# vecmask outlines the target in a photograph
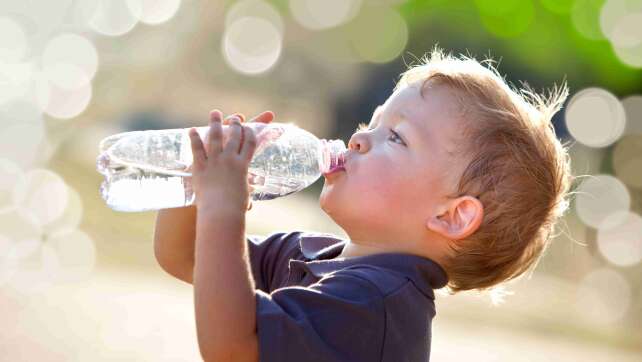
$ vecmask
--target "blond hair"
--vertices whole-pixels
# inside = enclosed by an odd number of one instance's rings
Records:
[[[478,198],[484,207],[484,217],[478,230],[465,239],[452,242],[450,246],[451,253],[443,264],[449,278],[447,289],[449,294],[470,290],[502,290],[496,285],[515,278],[535,268],[551,240],[556,222],[568,208],[569,202],[567,198],[572,180],[567,145],[562,145],[557,138],[551,121],[552,117],[562,106],[569,93],[565,81],[561,87],[554,86],[545,97],[536,93],[523,81],[524,88],[516,90],[501,77],[489,59],[479,62],[468,56],[454,57],[435,47],[430,54],[426,54],[419,65],[411,66],[400,77],[395,90],[421,81],[422,97],[425,84],[445,85],[453,91],[461,106],[463,124],[461,149],[458,155],[468,163],[459,181],[455,197],[469,195]]]

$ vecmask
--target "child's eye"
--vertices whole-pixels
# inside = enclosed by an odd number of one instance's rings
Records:
[[[394,136],[395,137],[401,141],[401,144],[405,145],[405,142],[399,137],[398,133],[394,132],[396,131],[390,130],[391,132]]]

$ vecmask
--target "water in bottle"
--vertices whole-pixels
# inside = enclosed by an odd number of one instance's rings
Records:
[[[193,205],[195,197],[189,167],[193,160],[188,128],[124,132],[107,137],[100,142],[96,168],[105,178],[100,189],[101,196],[113,210],[132,212]],[[292,124],[272,122],[268,124],[251,122],[244,125],[252,127],[257,137],[257,145],[248,169],[248,182],[253,188],[250,197],[254,200],[267,200],[297,192],[315,182],[322,174],[343,165],[346,149],[344,141],[319,139],[312,134]],[[196,127],[201,139],[205,139],[210,127]],[[227,134],[229,126],[223,125],[223,133]]]

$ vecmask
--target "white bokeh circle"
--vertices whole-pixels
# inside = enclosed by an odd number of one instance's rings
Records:
[[[20,25],[20,24],[8,17],[0,16],[0,63],[16,63],[21,61],[27,53],[29,48],[28,40],[24,30]]]
[[[266,72],[275,65],[279,58],[282,50],[282,35],[274,24],[264,18],[254,17],[244,17],[234,21],[225,31],[222,44],[224,58],[229,66],[238,71],[245,74],[254,75]]]
[[[362,4],[362,0],[289,0],[289,6],[290,10],[295,20],[303,27],[313,30],[319,30],[326,29],[338,26],[349,21],[357,15]]]
[[[101,34],[109,36],[118,36],[126,34],[134,28],[138,22],[141,16],[143,8],[142,4],[142,0],[96,0],[97,4],[92,7],[92,14],[88,23],[93,30]]]
[[[631,288],[627,280],[615,270],[604,268],[592,271],[582,279],[578,287],[576,295],[576,306],[575,310],[583,317],[593,323],[601,325],[608,325],[616,322],[622,319],[626,314],[631,304]]]
[[[624,131],[626,126],[626,116],[621,102],[611,93],[606,90],[599,88],[587,88],[575,94],[570,100],[565,112],[565,116],[566,124],[570,134],[578,141],[588,146],[597,148],[609,146],[620,138]]]
[[[597,236],[598,248],[601,254],[610,262],[615,265],[626,267],[637,265],[642,259],[642,217],[635,213],[631,212],[624,212],[625,215],[613,214],[615,215],[609,215],[598,229]]]
[[[27,219],[33,220],[33,222],[41,227],[50,223],[62,216],[68,203],[68,187],[62,177],[50,170],[44,169],[32,169],[25,173],[24,181],[15,186],[13,194],[13,201],[20,215]]]
[[[578,216],[586,225],[596,229],[604,225],[603,223],[608,217],[608,222],[613,223],[618,223],[624,220],[610,217],[612,215],[619,215],[623,218],[625,214],[615,214],[619,212],[625,212],[630,209],[631,199],[629,192],[625,185],[618,179],[612,175],[604,174],[600,174],[585,179],[579,186],[576,191],[575,208]]]
[[[176,13],[180,7],[181,3],[181,0],[142,0],[142,10],[140,16],[140,21],[150,25],[155,25],[163,23],[171,19]]]
[[[44,244],[52,249],[55,258],[52,264],[52,272],[55,276],[56,282],[76,282],[88,279],[91,275],[96,263],[96,250],[93,239],[86,233],[77,229],[61,229],[46,236]]]
[[[75,89],[65,89],[50,81],[44,73],[41,73],[36,79],[35,89],[36,101],[41,110],[50,116],[59,119],[70,119],[76,117],[86,110],[92,97],[92,83],[87,79],[78,81],[78,84],[85,84]],[[75,72],[74,74],[80,77],[84,76],[84,72]]]
[[[50,40],[45,47],[42,58],[43,70],[48,80],[53,84],[65,90],[72,90],[87,85],[94,77],[98,67],[98,54],[96,48],[90,40],[82,36],[71,33],[66,33],[58,36]]]
[[[40,146],[46,138],[44,121],[41,112],[35,104],[25,101],[17,101],[4,105],[0,110],[0,146],[0,153],[1,157],[9,160],[19,165],[22,169],[27,169],[36,164],[41,160],[42,155]]]

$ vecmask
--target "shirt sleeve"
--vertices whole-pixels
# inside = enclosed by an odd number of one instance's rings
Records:
[[[302,231],[295,231],[293,232],[276,232],[266,237],[252,234],[246,234],[250,264],[256,288],[269,293],[274,289],[278,288],[284,278],[287,278],[288,270],[288,261],[299,249],[299,239]]]
[[[306,287],[297,286],[281,288],[269,294],[256,289],[257,311],[256,315],[260,362],[309,361],[340,362],[363,361],[379,361],[382,353],[385,317],[384,303],[381,294],[375,285],[347,268],[327,275],[316,283]]]

